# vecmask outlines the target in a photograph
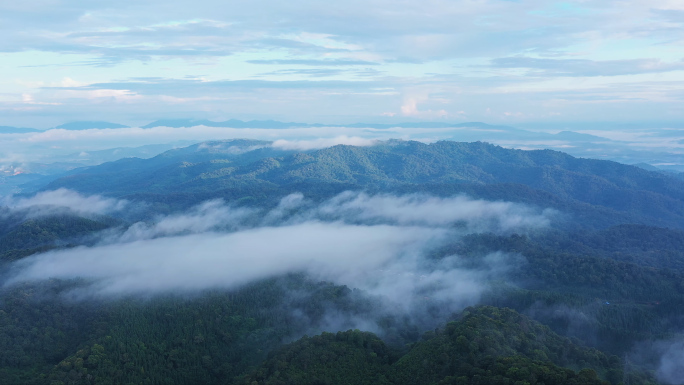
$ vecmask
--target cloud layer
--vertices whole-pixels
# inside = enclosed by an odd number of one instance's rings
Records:
[[[416,245],[438,235],[431,230],[385,226],[352,226],[340,224],[305,223],[284,227],[258,228],[229,234],[209,233],[155,239],[50,253],[35,257],[21,264],[21,272],[14,280],[31,280],[53,278],[84,278],[98,280],[95,288],[103,294],[158,292],[173,290],[194,290],[218,287],[232,288],[259,279],[295,271],[307,271],[328,279],[344,280],[361,272],[377,269],[392,258],[415,251]]]
[[[0,107],[7,125],[53,127],[70,120],[106,119],[138,124],[162,117],[259,118],[306,121],[347,122],[358,117],[381,119],[405,118],[496,121],[639,120],[681,119],[682,45],[684,38],[681,4],[673,0],[573,1],[432,0],[425,2],[349,1],[333,6],[310,0],[299,0],[285,4],[274,0],[234,3],[211,0],[132,3],[127,1],[88,2],[57,0],[32,2],[30,7],[5,2],[0,7],[2,65]]]
[[[293,272],[304,272],[315,278],[359,288],[388,299],[389,306],[407,311],[428,301],[450,311],[476,302],[492,277],[501,277],[506,268],[518,262],[518,257],[496,254],[487,258],[479,268],[465,268],[459,256],[451,256],[438,260],[426,259],[426,253],[446,241],[473,231],[527,231],[546,227],[554,213],[517,204],[473,200],[466,197],[438,198],[422,195],[396,196],[347,192],[322,203],[314,204],[301,194],[293,194],[283,198],[278,206],[271,211],[233,207],[219,200],[205,202],[187,212],[160,217],[149,223],[137,223],[127,228],[104,232],[96,245],[48,252],[23,259],[12,266],[10,278],[4,284],[54,279],[84,279],[89,285],[73,292],[75,296],[104,296],[196,291],[213,288],[234,288],[256,280]]]

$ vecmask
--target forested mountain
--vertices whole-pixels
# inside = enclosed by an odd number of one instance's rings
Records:
[[[234,190],[257,191],[267,195],[275,189],[289,191],[305,188],[315,195],[317,188],[331,187],[336,193],[345,189],[366,189],[388,191],[407,188],[445,194],[465,192],[491,199],[518,201],[556,208],[588,218],[590,223],[600,226],[612,223],[601,223],[607,217],[616,217],[618,222],[640,222],[659,226],[684,227],[684,181],[663,174],[613,162],[576,158],[560,152],[548,150],[527,151],[507,149],[485,143],[462,143],[445,141],[429,144],[414,142],[391,141],[368,147],[339,146],[308,152],[283,151],[273,147],[267,142],[240,140],[221,142],[210,142],[167,152],[151,159],[126,159],[76,171],[47,185],[45,190],[64,187],[84,192],[120,196],[169,192],[213,196],[229,195]],[[593,216],[589,211],[600,213]]]
[[[684,309],[684,182],[670,176],[612,162],[575,158],[559,152],[510,150],[484,143],[388,141],[365,147],[341,146],[303,151],[265,141],[235,140],[204,143],[171,150],[149,159],[130,158],[72,171],[42,188],[41,209],[54,189],[66,188],[80,192],[56,199],[52,211],[8,206],[0,212],[0,384],[152,384],[185,383],[230,384],[568,384],[673,383],[667,350],[682,340]],[[393,228],[405,229],[404,237],[425,233],[428,239],[420,248],[408,240],[380,265],[364,264],[387,251],[366,235],[379,230],[385,239]],[[353,242],[373,245],[360,257],[332,251],[320,233],[321,222],[334,227],[335,234],[354,229]],[[243,275],[282,265],[235,285],[204,284],[206,271],[234,270]],[[247,257],[223,265],[220,259],[202,259],[211,244],[219,244],[226,254],[245,252]],[[129,287],[143,282],[160,291],[125,291],[110,271],[119,269]],[[182,274],[169,278],[185,242],[191,242]],[[294,249],[273,258],[249,254],[252,248],[266,254],[289,247]],[[201,289],[174,286],[173,280],[189,282]],[[308,249],[320,243],[331,256]],[[312,233],[291,232],[305,223]],[[493,226],[491,218],[506,222],[510,227]],[[249,238],[266,229],[272,237]],[[301,261],[298,254],[316,256]]]

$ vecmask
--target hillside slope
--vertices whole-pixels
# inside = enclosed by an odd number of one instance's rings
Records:
[[[554,333],[546,327],[512,310],[484,306],[466,309],[459,320],[449,323],[436,332],[426,333],[422,341],[415,343],[408,352],[399,357],[373,334],[356,330],[303,338],[276,351],[261,365],[243,378],[243,384],[339,384],[343,383],[368,384],[475,384],[495,383],[500,384],[535,383],[558,384],[602,384],[617,383],[623,380],[622,366],[618,357],[609,357],[597,350],[581,347]],[[647,384],[650,380],[632,372],[630,380]]]

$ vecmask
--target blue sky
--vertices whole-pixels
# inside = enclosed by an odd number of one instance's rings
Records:
[[[0,124],[44,128],[75,120],[106,120],[137,126],[159,118],[260,119],[331,123],[428,120],[471,121],[511,124],[575,122],[678,122],[684,120],[684,0],[568,1],[438,0],[252,1],[128,1],[31,0],[0,2]]]

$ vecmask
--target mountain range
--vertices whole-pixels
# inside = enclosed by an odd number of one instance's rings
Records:
[[[44,189],[68,188],[87,193],[97,193],[123,197],[135,194],[158,194],[171,191],[178,196],[192,194],[210,197],[232,197],[258,190],[261,196],[280,195],[314,185],[319,192],[329,188],[330,193],[348,189],[365,189],[375,191],[428,191],[435,194],[467,193],[477,197],[528,203],[578,215],[592,224],[617,224],[611,221],[639,223],[684,228],[684,181],[669,175],[615,162],[576,158],[561,152],[549,150],[528,151],[508,149],[482,142],[468,143],[442,141],[430,144],[392,140],[365,147],[340,145],[323,149],[303,152],[278,148],[266,141],[242,140],[228,140],[202,143],[184,148],[171,150],[149,159],[130,158],[74,171],[49,183]]]
[[[661,171],[677,172],[684,170],[684,163],[680,156],[678,130],[662,130],[658,135],[663,136],[660,147],[654,147],[656,136],[648,134],[648,130],[631,132],[628,136],[615,135],[610,128],[602,131],[600,125],[594,127],[590,133],[573,131],[566,128],[556,133],[551,128],[543,129],[539,127],[531,130],[504,125],[496,125],[477,122],[456,123],[444,122],[353,123],[347,124],[326,124],[259,120],[245,121],[234,119],[223,121],[213,121],[205,119],[163,119],[140,126],[145,130],[158,127],[187,128],[191,130],[182,130],[184,140],[191,140],[192,129],[205,139],[222,138],[221,130],[208,130],[205,128],[252,129],[247,133],[254,138],[272,137],[260,130],[281,130],[284,137],[295,139],[307,139],[305,131],[320,130],[323,136],[350,135],[383,139],[401,137],[430,142],[439,139],[465,142],[484,141],[510,148],[531,149],[555,148],[578,157],[614,160],[623,163],[654,166]],[[116,129],[129,127],[117,123],[94,121],[76,121],[54,127],[63,130]],[[42,130],[11,127],[0,127],[0,133],[38,133]],[[48,155],[55,151],[48,149],[40,150],[36,147],[34,151],[42,151],[43,163],[56,162]],[[130,133],[131,148],[143,144],[136,141],[138,134]],[[122,141],[119,147],[130,147]],[[231,132],[230,136],[241,136]],[[69,169],[63,166],[62,171]]]

